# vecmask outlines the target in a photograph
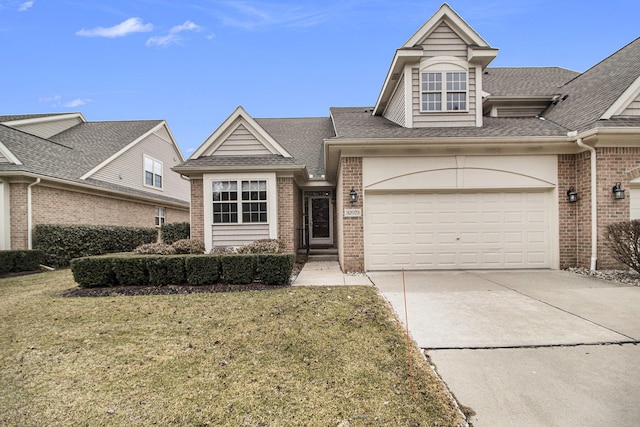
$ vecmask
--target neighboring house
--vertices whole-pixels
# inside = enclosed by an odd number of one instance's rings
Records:
[[[264,237],[284,239],[289,251],[297,251],[304,243],[301,233],[308,225],[310,245],[336,247],[343,270],[558,268],[577,266],[607,268],[616,265],[603,242],[607,224],[640,217],[640,39],[636,40],[582,74],[557,67],[488,68],[498,52],[445,3],[395,54],[374,107],[331,108],[329,118],[254,119],[240,106],[187,161],[173,169],[191,178],[192,234],[205,240],[207,247],[238,244]],[[613,186],[619,183],[626,192],[625,199],[614,199]],[[569,202],[568,192],[577,193],[577,202]]]
[[[163,223],[189,221],[189,181],[172,171],[171,167],[184,161],[165,121],[127,121],[87,122],[81,113],[49,114],[0,116],[0,249],[31,249],[32,229],[36,224],[73,224],[153,227]]]

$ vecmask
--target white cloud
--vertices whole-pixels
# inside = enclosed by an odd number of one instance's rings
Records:
[[[140,18],[133,17],[126,20],[121,23],[111,27],[106,28],[102,27],[97,27],[89,30],[83,29],[77,32],[75,35],[87,37],[103,37],[112,38],[125,36],[131,33],[142,32],[148,32],[153,30],[153,25],[149,23],[145,25]]]
[[[32,1],[27,1],[21,4],[18,9],[19,12],[23,12],[28,10],[34,5],[35,1],[31,0]]]
[[[85,105],[91,102],[95,102],[91,99],[87,98],[81,99],[83,98],[77,98],[73,100],[67,102],[63,102],[62,96],[58,95],[53,95],[55,96],[43,97],[39,98],[38,102],[43,103],[49,104],[53,107],[58,107],[73,108]]]
[[[93,102],[93,100],[89,99],[78,99],[80,98],[73,100],[62,104],[63,107],[72,108],[85,105],[89,102]]]
[[[177,26],[172,27],[167,35],[163,36],[158,36],[149,38],[146,43],[147,47],[153,45],[164,47],[174,43],[178,43],[182,38],[178,35],[185,31],[199,31],[203,28],[190,21],[186,21],[182,24]]]
[[[39,98],[38,102],[43,103],[58,102],[61,100],[61,96],[59,95],[53,95],[55,96],[43,97]]]

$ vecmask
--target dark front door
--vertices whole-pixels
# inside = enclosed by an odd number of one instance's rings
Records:
[[[333,244],[332,225],[333,227],[333,218],[331,206],[331,201],[329,197],[311,197],[309,200],[309,209],[311,213],[310,234],[310,244]]]

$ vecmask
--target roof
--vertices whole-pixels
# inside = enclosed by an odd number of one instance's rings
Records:
[[[533,117],[515,118],[505,118],[483,117],[484,127],[442,127],[420,128],[405,128],[383,117],[372,115],[373,107],[362,107],[356,108],[349,107],[345,108],[330,108],[338,138],[375,139],[398,138],[431,138],[464,137],[558,137],[566,136],[567,129],[552,122]]]
[[[0,123],[15,121],[26,120],[38,118],[58,116],[62,116],[72,114],[74,113],[46,113],[44,114],[34,114],[12,115],[0,115]]]
[[[516,68],[504,67],[490,67],[485,70],[482,80],[483,90],[493,96],[552,96],[560,93],[560,87],[581,73],[558,67],[521,67]]]
[[[561,87],[562,96],[560,101],[545,112],[545,117],[570,129],[581,131],[594,127],[607,110],[640,78],[640,37],[585,72],[579,75]]]

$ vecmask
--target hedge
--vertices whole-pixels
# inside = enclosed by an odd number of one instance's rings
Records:
[[[44,255],[41,251],[33,250],[2,250],[0,253],[0,274],[38,270],[41,263],[43,263]]]
[[[187,222],[179,222],[177,223],[171,223],[163,224],[160,229],[161,235],[161,241],[166,244],[170,245],[179,240],[188,239],[190,238],[190,224]]]
[[[260,255],[173,255],[169,256],[118,254],[76,258],[71,263],[71,268],[75,281],[82,287],[135,286],[153,285],[157,286],[189,284],[195,286],[216,284],[221,279],[227,284],[249,284],[256,280],[268,285],[282,285],[287,284],[293,268],[295,256],[282,254]]]
[[[33,248],[44,252],[44,264],[55,267],[65,267],[69,265],[71,259],[117,252],[129,252],[140,245],[157,241],[157,230],[153,228],[73,225],[41,225],[34,226],[33,237]]]

